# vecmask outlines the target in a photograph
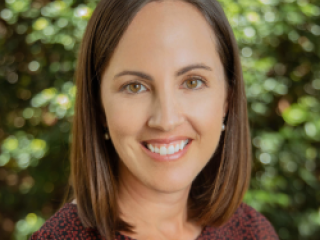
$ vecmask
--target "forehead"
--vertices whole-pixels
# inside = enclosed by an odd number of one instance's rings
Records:
[[[151,2],[144,6],[135,16],[124,33],[114,53],[109,66],[117,68],[126,66],[134,68],[148,68],[156,71],[159,66],[178,68],[185,65],[195,63],[205,63],[210,64],[214,67],[217,61],[220,61],[216,50],[215,37],[214,33],[207,21],[200,11],[190,4],[182,1],[164,1],[160,2]]]

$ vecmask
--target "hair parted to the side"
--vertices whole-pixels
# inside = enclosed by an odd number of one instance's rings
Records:
[[[132,227],[120,219],[117,201],[117,176],[118,156],[111,140],[105,141],[104,136],[106,121],[100,98],[100,83],[102,72],[107,66],[120,39],[137,12],[148,3],[160,0],[101,0],[88,23],[83,39],[79,54],[76,72],[76,83],[77,89],[73,127],[72,131],[73,137],[71,153],[71,177],[73,197],[77,199],[78,214],[84,226],[97,228],[101,235],[109,239],[113,239],[115,232],[121,230],[130,231]],[[225,78],[228,84],[228,113],[225,119],[225,128],[215,153],[208,163],[193,182],[190,192],[188,210],[189,218],[204,226],[209,225],[218,226],[226,222],[233,214],[241,202],[249,184],[251,171],[251,146],[247,115],[247,106],[241,67],[237,45],[232,30],[220,5],[216,0],[181,0],[192,5],[201,12],[211,27],[216,37],[216,47],[225,71]]]

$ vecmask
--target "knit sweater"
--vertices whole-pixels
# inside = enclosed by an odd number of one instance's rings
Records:
[[[268,220],[260,213],[251,207],[243,203],[242,203],[227,223],[219,227],[214,227],[208,226],[204,227],[201,233],[196,240],[277,240],[279,239],[274,229]],[[77,205],[69,203],[67,203],[49,219],[45,223],[42,227],[31,236],[30,240],[43,240],[47,239],[62,240],[80,240],[84,239],[89,240],[97,239],[105,240],[105,238],[100,235],[97,229],[84,227],[81,222],[77,212]],[[133,239],[118,232],[117,231],[114,240],[133,240]]]

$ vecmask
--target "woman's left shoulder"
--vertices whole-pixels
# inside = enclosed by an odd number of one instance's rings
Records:
[[[255,239],[279,239],[278,236],[275,231],[274,228],[270,222],[266,217],[256,210],[250,206],[242,202],[233,216],[230,220],[232,225],[233,224],[240,224],[242,225],[244,229],[248,229],[254,235]]]
[[[230,219],[223,225],[217,228],[212,227],[208,227],[207,231],[212,233],[220,239],[219,236],[224,240],[231,239],[270,240],[280,240],[272,225],[265,216],[253,208],[244,203],[241,203],[236,211]]]

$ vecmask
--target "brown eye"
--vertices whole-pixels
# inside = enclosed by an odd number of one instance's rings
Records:
[[[191,89],[196,90],[204,84],[204,81],[200,79],[194,78],[192,78],[186,81],[185,82],[187,86],[187,88]]]
[[[141,85],[137,84],[130,84],[129,86],[129,90],[135,93],[139,91],[141,89]]]
[[[128,84],[123,87],[123,90],[127,90],[129,93],[134,94],[139,94],[137,93],[144,92],[142,91],[147,89],[141,84],[137,82],[133,82],[133,83]]]

